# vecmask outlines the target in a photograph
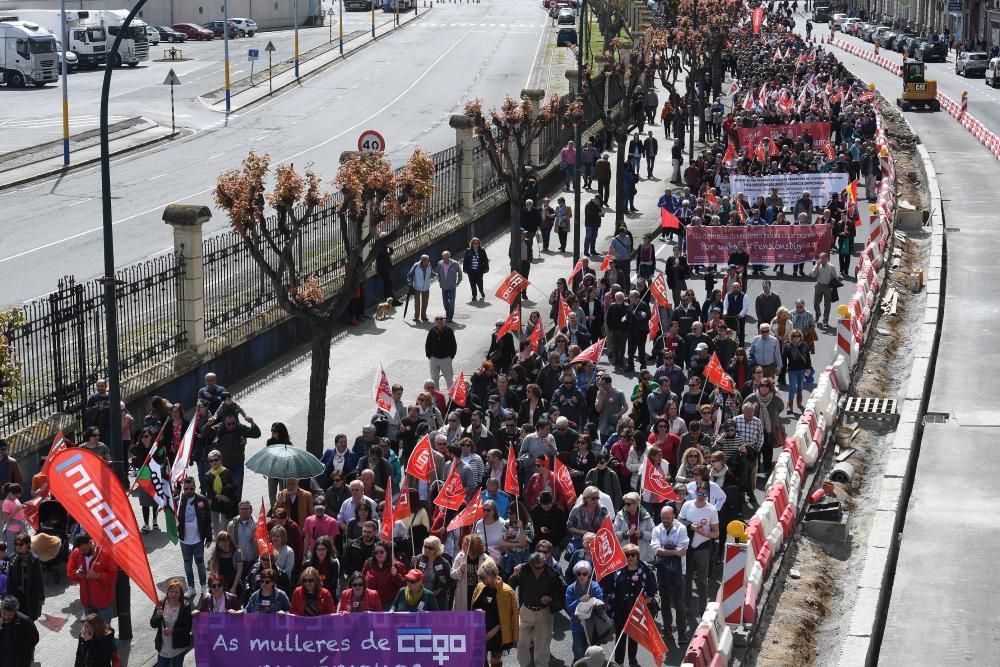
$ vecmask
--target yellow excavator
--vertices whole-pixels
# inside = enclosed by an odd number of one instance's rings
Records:
[[[903,82],[903,89],[901,97],[897,98],[897,105],[905,112],[915,107],[928,108],[932,111],[940,111],[940,103],[937,99],[936,80],[925,80],[925,62],[905,58],[902,68]]]

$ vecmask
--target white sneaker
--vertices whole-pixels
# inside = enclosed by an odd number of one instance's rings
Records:
[[[141,528],[141,533],[148,533],[150,532],[150,528],[148,523],[144,523],[142,527]]]

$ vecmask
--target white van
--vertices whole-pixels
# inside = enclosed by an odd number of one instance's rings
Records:
[[[993,88],[1000,87],[1000,57],[995,57],[989,60],[985,73],[985,84]]]

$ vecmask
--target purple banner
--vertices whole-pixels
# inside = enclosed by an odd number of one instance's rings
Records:
[[[485,615],[479,612],[441,612],[377,613],[371,612],[310,617],[264,614],[197,614],[194,624],[195,659],[197,667],[308,667],[327,666],[350,667],[482,667],[485,660]]]

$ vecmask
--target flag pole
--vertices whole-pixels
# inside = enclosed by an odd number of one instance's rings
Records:
[[[140,465],[140,470],[148,464],[151,459],[153,453],[158,445],[165,428],[166,423],[165,421],[157,435],[153,440],[141,467]],[[131,494],[138,485],[139,477],[137,473],[136,478],[131,485],[128,493]]]
[[[604,667],[609,667],[613,659],[621,640],[624,636],[626,634],[624,628],[619,634],[612,648],[611,653],[607,660],[604,664]]]

